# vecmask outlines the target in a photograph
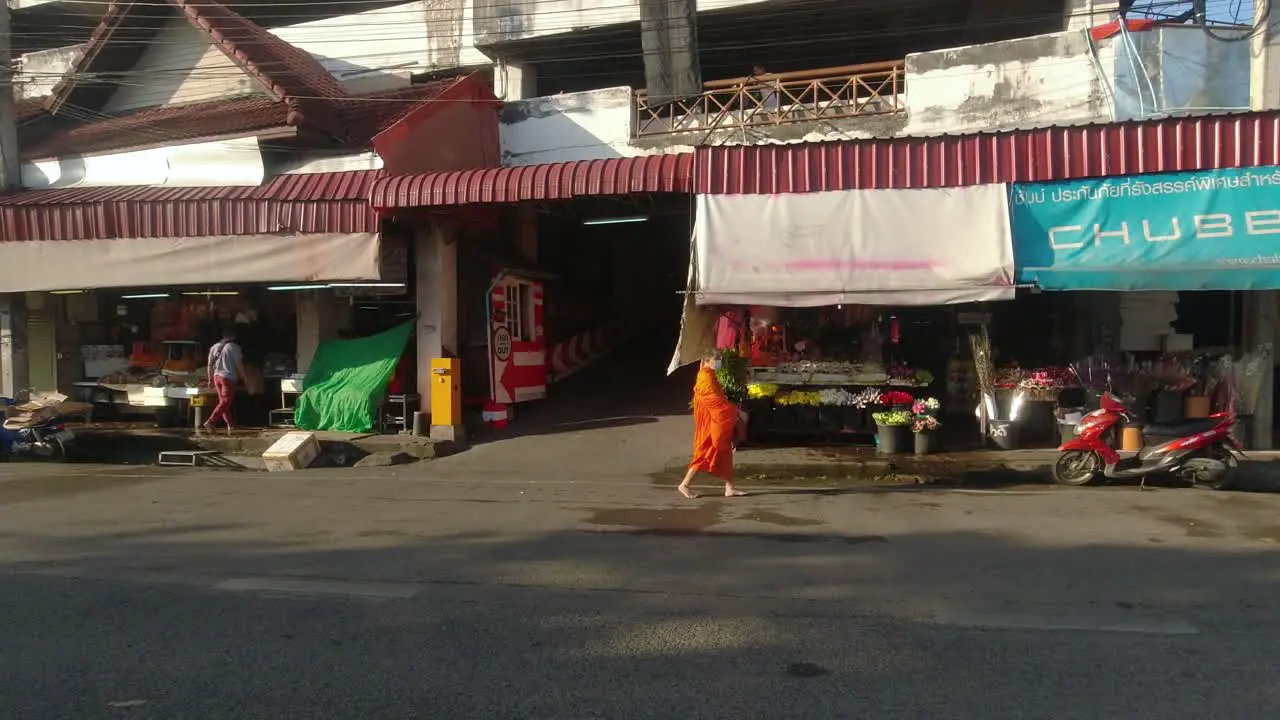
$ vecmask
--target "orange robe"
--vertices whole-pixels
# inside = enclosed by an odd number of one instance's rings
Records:
[[[693,458],[689,468],[713,475],[725,480],[732,480],[733,442],[739,416],[737,408],[727,400],[713,370],[704,367],[699,369],[693,395],[693,411],[695,426],[693,449]]]

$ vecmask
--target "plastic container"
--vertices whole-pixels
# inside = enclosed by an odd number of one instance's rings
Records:
[[[1018,426],[1009,420],[993,420],[989,421],[988,435],[997,448],[1001,450],[1014,450],[1019,449]]]
[[[1211,399],[1206,396],[1186,396],[1184,403],[1184,417],[1187,419],[1201,419],[1209,417],[1211,413]]]
[[[1061,444],[1069,442],[1075,438],[1077,434],[1077,423],[1060,422],[1058,426],[1059,435]]]
[[[910,442],[910,426],[902,425],[889,426],[883,425],[877,425],[877,441],[878,451],[882,454],[891,455],[906,452]]]
[[[914,450],[916,455],[924,455],[931,454],[936,451],[938,443],[938,437],[936,433],[928,430],[916,433],[913,433],[914,439]]]
[[[1137,452],[1142,449],[1144,441],[1142,427],[1137,425],[1130,425],[1123,428],[1121,444],[1121,450],[1128,452]]]

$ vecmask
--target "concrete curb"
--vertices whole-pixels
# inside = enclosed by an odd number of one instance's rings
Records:
[[[103,430],[77,430],[76,459],[86,462],[139,465],[155,464],[161,452],[192,450],[213,450],[229,457],[260,457],[279,437],[284,431],[268,431],[261,435],[222,437],[159,432]],[[327,465],[349,466],[375,453],[404,454],[416,460],[430,460],[456,453],[459,449],[452,444],[414,436],[319,433],[322,453]]]

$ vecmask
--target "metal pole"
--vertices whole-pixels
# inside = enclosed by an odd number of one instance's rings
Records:
[[[17,188],[19,184],[19,171],[16,112],[14,96],[15,90],[12,73],[10,8],[7,2],[0,2],[0,193]]]

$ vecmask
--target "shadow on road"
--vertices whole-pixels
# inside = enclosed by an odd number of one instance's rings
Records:
[[[77,575],[102,567],[242,578],[296,578],[314,582],[413,583],[420,594],[393,605],[201,593],[186,596],[155,588],[139,596],[81,581],[7,576],[6,655],[23,660],[9,669],[10,706],[33,716],[50,716],[106,691],[151,697],[150,712],[176,717],[193,696],[201,708],[252,707],[255,718],[299,708],[335,717],[402,716],[404,700],[436,717],[678,717],[700,707],[716,717],[933,717],[944,706],[948,717],[1201,717],[1211,709],[1241,717],[1275,717],[1280,705],[1276,692],[1240,693],[1268,682],[1268,664],[1248,655],[1243,637],[1178,666],[1178,687],[1195,687],[1192,697],[1169,690],[1165,653],[1190,653],[1171,628],[1183,621],[1207,633],[1224,621],[1237,627],[1277,623],[1279,579],[1274,549],[1175,549],[1154,535],[1126,546],[1053,546],[991,531],[902,534],[777,531],[790,520],[724,502],[711,507],[651,511],[632,520],[585,510],[590,528],[510,536],[478,532],[433,539],[402,526],[377,530],[378,546],[318,550],[289,543],[200,540],[181,527],[63,539],[1,535],[63,559],[10,563],[8,570]],[[1119,636],[956,634],[1007,621],[1013,612],[1020,622],[1120,628]],[[1169,516],[1167,523],[1201,539],[1223,535],[1228,529]],[[43,667],[60,667],[59,693],[28,695]],[[892,618],[944,618],[931,624],[870,622],[870,609]],[[1258,538],[1280,538],[1280,520],[1247,530]],[[29,592],[44,597],[43,611],[12,604]],[[1107,688],[1103,705],[1081,699],[1082,687]],[[721,527],[732,520],[756,522],[760,531]],[[1117,673],[1154,664],[1160,668],[1116,680]],[[220,687],[212,707],[199,690]],[[1221,684],[1221,668],[1232,667],[1232,683]]]

